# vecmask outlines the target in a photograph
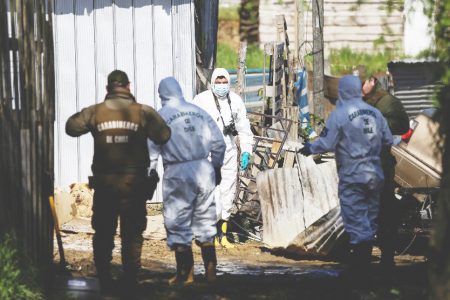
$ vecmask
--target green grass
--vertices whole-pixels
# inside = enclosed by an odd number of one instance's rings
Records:
[[[43,295],[40,292],[37,284],[36,283],[36,271],[20,256],[15,243],[10,235],[6,235],[2,238],[0,238],[0,299],[5,300],[39,300],[44,299]]]
[[[353,51],[349,48],[343,48],[338,50],[331,50],[329,58],[330,63],[331,67],[331,74],[337,76],[352,73],[353,68],[359,65],[363,65],[366,66],[366,75],[368,75],[380,72],[387,72],[387,63],[393,60],[402,58],[393,51],[380,52],[372,54],[361,52]]]
[[[220,21],[239,21],[240,17],[239,16],[238,6],[234,7],[223,7],[219,9],[219,13],[218,18]]]
[[[238,55],[237,50],[224,43],[219,43],[217,51],[217,61],[216,66],[221,67],[228,69],[236,69],[238,65]],[[246,62],[247,68],[262,68],[264,65],[264,55],[263,50],[259,49],[259,47],[255,45],[250,45],[247,50],[247,55]],[[268,67],[268,65],[265,66]]]
[[[352,73],[353,69],[359,65],[364,65],[366,68],[366,75],[368,75],[387,71],[387,63],[393,60],[403,58],[393,51],[389,51],[374,53],[369,53],[353,51],[349,48],[343,48],[336,50],[331,50],[329,58],[331,69],[331,75],[340,76]],[[237,50],[225,43],[218,43],[217,60],[216,66],[228,69],[236,69],[238,64],[238,57]],[[249,45],[247,51],[247,57],[246,62],[247,68],[262,68],[264,65],[264,52],[256,45]],[[313,60],[312,56],[305,56],[305,64],[312,68],[312,64]],[[268,61],[265,68],[269,67]]]

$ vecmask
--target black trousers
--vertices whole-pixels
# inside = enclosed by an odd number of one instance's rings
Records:
[[[135,175],[105,175],[101,176],[96,176],[96,183],[93,204],[93,209],[92,226],[95,231],[93,242],[94,259],[99,277],[109,275],[110,263],[112,259],[112,251],[114,247],[114,238],[118,224],[118,219],[120,219],[120,227],[122,263],[125,276],[132,280],[136,278],[137,272],[141,265],[141,256],[143,240],[142,234],[146,227],[147,222],[146,215],[146,198],[144,195],[144,186],[145,182],[143,177]]]
[[[400,210],[399,201],[395,198],[394,193],[395,185],[394,181],[395,171],[395,162],[383,168],[385,179],[385,184],[380,197],[380,205],[378,221],[378,242],[382,255],[382,260],[393,260],[398,234],[398,228],[400,221]]]

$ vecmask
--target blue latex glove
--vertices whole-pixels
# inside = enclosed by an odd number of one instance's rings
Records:
[[[246,170],[248,167],[250,159],[250,153],[246,152],[243,152],[241,156],[241,170]]]
[[[309,142],[305,142],[304,145],[304,147],[298,151],[302,154],[302,155],[307,156],[311,155],[312,153],[310,149],[311,145]]]

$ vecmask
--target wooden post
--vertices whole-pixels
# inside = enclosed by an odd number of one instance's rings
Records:
[[[324,119],[324,66],[323,31],[323,23],[324,19],[323,14],[323,0],[316,0],[312,2],[313,9],[312,10],[313,41],[313,88],[314,110],[314,115],[319,118]]]
[[[286,106],[290,106],[294,105],[294,101],[295,97],[294,94],[295,74],[295,68],[296,63],[295,62],[295,58],[294,58],[291,53],[288,58],[288,74],[287,95],[287,101]]]
[[[285,60],[285,56],[287,59],[290,55],[289,48],[289,42],[288,37],[286,31],[286,23],[285,16],[283,15],[277,15],[276,18],[277,38],[277,42],[282,43],[284,43],[284,53],[282,57],[283,63]],[[282,85],[282,105],[283,107],[288,105],[287,102],[287,95],[286,76],[285,72],[283,69],[281,85]]]
[[[293,61],[295,69],[296,68],[298,68],[299,62],[299,58],[300,38],[300,19],[299,4],[299,0],[295,0],[295,33],[294,40],[295,48]]]
[[[240,43],[238,62],[237,77],[235,92],[243,98],[245,86],[245,80],[246,62],[247,42],[245,41]]]

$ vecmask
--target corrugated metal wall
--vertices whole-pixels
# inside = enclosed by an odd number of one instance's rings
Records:
[[[388,64],[388,70],[392,75],[394,83],[394,95],[401,100],[409,116],[412,117],[416,115],[424,109],[433,107],[433,96],[438,78],[436,74],[439,64],[435,62],[422,62],[418,61],[414,62],[400,61],[398,62],[392,62]]]
[[[124,70],[129,75],[132,91],[139,102],[158,108],[160,104],[157,92],[157,86],[160,80],[168,76],[174,76],[179,80],[186,98],[192,98],[195,86],[195,46],[194,7],[193,0],[55,0],[54,27],[56,78],[55,174],[55,184],[65,189],[71,182],[86,182],[89,174],[93,153],[93,141],[89,134],[76,139],[65,135],[65,123],[68,117],[84,107],[103,101],[108,74],[115,69]]]

